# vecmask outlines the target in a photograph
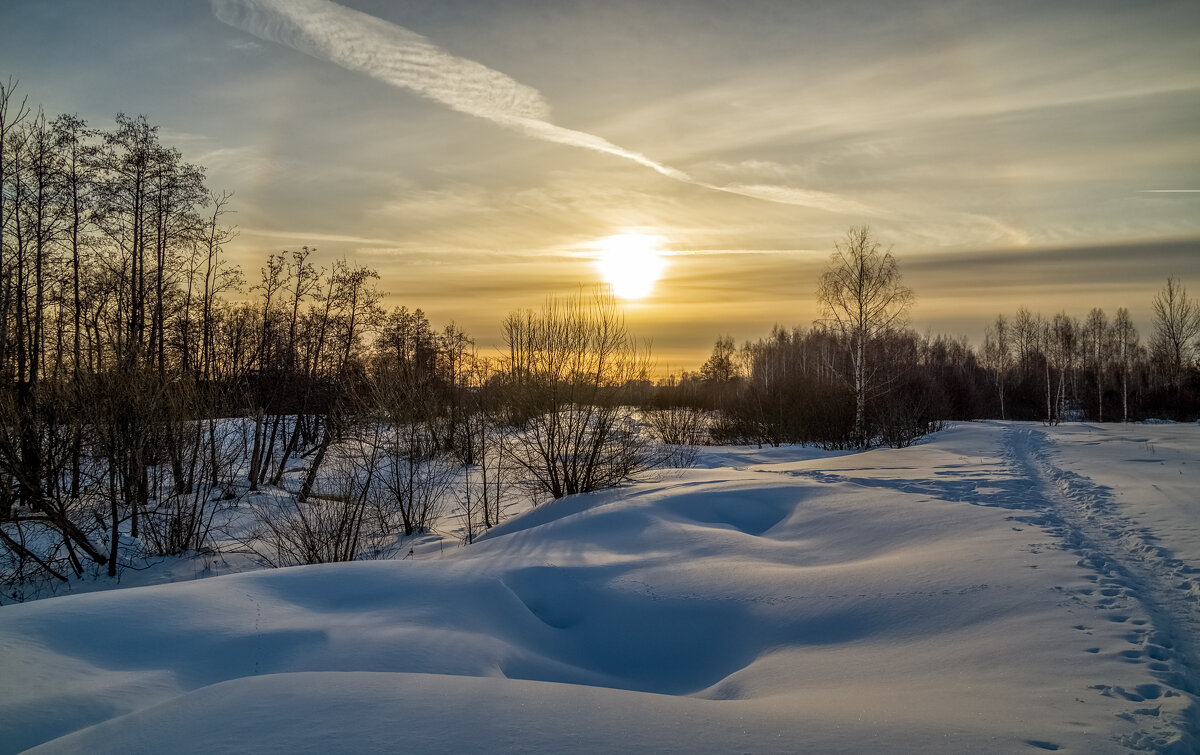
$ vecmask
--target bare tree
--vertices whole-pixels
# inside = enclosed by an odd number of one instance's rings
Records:
[[[1006,419],[1005,403],[1007,380],[1013,366],[1013,350],[1011,330],[1007,319],[1002,315],[998,315],[994,325],[989,327],[986,332],[983,353],[983,363],[993,374],[993,380],[999,402],[1001,420]]]
[[[473,541],[475,534],[472,525],[489,529],[501,521],[505,504],[511,499],[516,475],[510,456],[508,429],[502,423],[498,391],[499,377],[489,360],[480,358],[472,348],[466,355],[463,373],[463,416],[459,423],[455,449],[464,472],[460,498],[470,516],[466,521],[468,542]],[[473,505],[478,511],[469,510]]]
[[[1184,375],[1192,357],[1193,343],[1200,334],[1200,307],[1190,299],[1185,288],[1174,276],[1168,278],[1166,285],[1153,299],[1154,329],[1151,346],[1152,355],[1161,365],[1171,385],[1178,391],[1182,386]]]
[[[200,372],[205,381],[213,378],[213,351],[216,309],[219,298],[225,291],[237,289],[241,284],[241,270],[230,266],[222,254],[224,245],[235,238],[235,230],[221,224],[222,216],[229,212],[228,204],[231,196],[228,192],[219,193],[209,192],[208,203],[212,208],[196,241],[203,272],[200,290],[200,317],[201,323]]]
[[[440,452],[426,427],[419,423],[392,423],[389,435],[384,443],[380,477],[380,482],[389,495],[384,499],[378,500],[376,506],[382,529],[394,532],[402,529],[405,536],[428,532],[441,516],[445,508],[457,469],[453,461]]]
[[[258,528],[248,543],[250,550],[269,566],[275,567],[353,561],[362,554],[369,537],[364,537],[367,507],[361,496],[365,491],[353,476],[351,469],[336,469],[334,475],[335,488],[304,502],[285,496],[262,496],[252,505]]]
[[[306,501],[318,474],[321,464],[330,446],[344,429],[344,421],[365,398],[360,395],[356,380],[360,377],[361,365],[357,360],[360,344],[366,334],[375,330],[382,319],[382,312],[378,305],[381,295],[372,282],[380,277],[376,271],[360,266],[351,266],[343,260],[335,263],[330,278],[330,287],[324,310],[325,315],[330,321],[321,324],[323,342],[327,326],[331,328],[342,345],[332,369],[334,383],[331,387],[332,399],[328,401],[321,425],[321,435],[299,494],[300,502]]]
[[[843,240],[837,243],[828,268],[821,278],[818,289],[818,298],[824,319],[839,335],[848,354],[851,368],[849,378],[855,397],[854,433],[860,445],[866,445],[869,441],[866,425],[866,402],[885,390],[892,376],[882,374],[871,358],[871,346],[885,335],[906,326],[908,310],[914,298],[912,290],[903,284],[897,263],[890,250],[884,251],[867,226],[850,228]]]
[[[699,447],[708,441],[710,428],[713,423],[711,412],[700,407],[684,405],[662,407],[655,407],[644,410],[642,417],[657,439],[669,448],[663,463],[670,467],[685,468],[693,465],[698,455]]]
[[[1041,316],[1032,312],[1026,307],[1022,306],[1018,309],[1012,328],[1017,361],[1022,371],[1031,371],[1041,352],[1042,328]]]
[[[738,372],[736,359],[737,349],[732,336],[727,335],[717,339],[714,345],[713,351],[709,358],[700,369],[700,373],[705,380],[717,385],[730,383],[738,377]]]
[[[1122,400],[1122,422],[1129,422],[1129,377],[1138,354],[1138,334],[1127,309],[1119,308],[1112,323],[1110,338],[1115,352],[1114,356],[1120,372]]]
[[[571,297],[549,300],[540,312],[524,311],[509,314],[504,326],[509,351],[505,368],[511,417],[519,432],[514,437],[512,458],[528,473],[536,488],[556,498],[611,487],[658,463],[649,439],[638,433],[633,407],[628,404],[632,384],[647,377],[648,359],[628,330],[611,294],[597,293],[590,298],[581,293]]]
[[[404,345],[393,342],[385,352],[378,355],[371,400],[387,430],[383,439],[380,481],[389,496],[376,506],[385,528],[403,529],[405,536],[428,531],[443,511],[456,465],[445,455],[436,426],[440,420],[437,408],[435,377],[431,371],[435,357],[424,348],[435,349],[432,339],[426,341],[420,334],[430,335],[422,313],[395,312],[390,327],[384,332],[391,339],[400,338],[402,329],[410,335],[417,335],[420,342]],[[421,354],[421,364],[411,360],[417,354]],[[407,330],[411,326],[417,329],[417,333]]]
[[[1109,342],[1110,332],[1107,317],[1101,308],[1092,308],[1083,326],[1084,358],[1093,376],[1095,383],[1097,406],[1096,421],[1103,422],[1103,404],[1105,381],[1110,362],[1110,346]]]
[[[122,283],[117,304],[121,322],[113,344],[116,360],[125,369],[133,369],[146,354],[146,320],[147,250],[153,244],[151,206],[151,176],[156,170],[156,156],[160,150],[156,126],[151,126],[144,116],[133,118],[118,114],[116,130],[105,134],[103,147],[96,154],[96,167],[102,178],[97,183],[96,223],[115,251],[110,265]]]
[[[16,84],[10,77],[7,84],[0,84],[0,271],[4,271],[4,278],[0,288],[0,369],[6,378],[11,374],[11,350],[9,342],[11,301],[14,293],[7,271],[10,267],[8,237],[15,234],[16,209],[19,205],[20,199],[13,184],[13,172],[18,167],[12,141],[31,112],[24,97],[18,102],[14,98]],[[12,197],[10,201],[10,186]]]
[[[1044,323],[1044,351],[1046,358],[1045,368],[1047,411],[1047,423],[1053,425],[1064,421],[1068,402],[1067,386],[1073,377],[1078,353],[1080,328],[1077,319],[1063,312],[1054,316],[1051,320]]]

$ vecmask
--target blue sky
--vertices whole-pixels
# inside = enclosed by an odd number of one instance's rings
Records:
[[[0,72],[51,113],[76,112],[101,127],[118,112],[145,113],[191,161],[207,166],[211,187],[232,191],[240,235],[231,248],[251,274],[268,252],[309,243],[326,262],[344,254],[379,269],[391,304],[423,308],[437,321],[456,319],[486,347],[495,342],[503,313],[594,282],[596,240],[631,230],[660,238],[668,261],[651,297],[628,303],[629,319],[667,363],[693,368],[718,334],[757,338],[773,324],[808,324],[816,315],[814,284],[836,240],[852,225],[867,224],[893,249],[918,297],[914,326],[977,337],[997,312],[1129,307],[1145,332],[1150,298],[1172,273],[1200,294],[1200,192],[1200,179],[1200,6],[1194,2],[811,3],[779,0],[424,2],[277,0],[53,2],[7,0],[0,12]]]

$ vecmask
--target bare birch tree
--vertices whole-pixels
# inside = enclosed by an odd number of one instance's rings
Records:
[[[1011,329],[1007,319],[1002,315],[998,315],[994,325],[989,327],[986,332],[983,353],[983,364],[993,372],[993,380],[999,402],[1001,420],[1006,419],[1005,403],[1007,380],[1013,366],[1013,349]]]
[[[1190,299],[1185,288],[1174,276],[1168,278],[1166,285],[1153,299],[1154,329],[1151,345],[1152,354],[1162,367],[1170,383],[1177,391],[1181,388],[1185,371],[1189,367],[1193,352],[1193,343],[1200,334],[1200,307]]]
[[[890,250],[884,251],[867,226],[850,228],[843,240],[836,243],[829,267],[819,280],[818,297],[823,318],[839,335],[843,347],[848,352],[850,367],[848,378],[855,396],[854,435],[861,446],[869,442],[866,424],[866,402],[886,389],[892,376],[883,374],[871,357],[871,346],[889,333],[906,327],[908,310],[914,298],[912,290],[903,284],[897,263]]]
[[[1112,323],[1110,339],[1114,348],[1114,355],[1120,374],[1122,402],[1122,422],[1129,422],[1129,378],[1138,354],[1138,334],[1127,309],[1119,308]]]
[[[1111,351],[1109,342],[1110,330],[1107,317],[1102,309],[1094,307],[1089,313],[1083,326],[1084,358],[1093,375],[1095,382],[1097,409],[1096,421],[1103,422],[1103,410],[1105,381],[1110,363],[1110,355]]]

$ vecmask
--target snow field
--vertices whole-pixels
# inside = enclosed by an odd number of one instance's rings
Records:
[[[1092,456],[1078,429],[981,422],[952,428],[913,448],[814,458],[812,449],[714,450],[696,468],[614,491],[561,499],[505,523],[479,542],[443,558],[342,564],[253,572],[183,583],[73,595],[0,608],[0,751],[93,752],[567,751],[756,752],[1066,752],[1193,751],[1196,742],[1195,659],[1187,622],[1195,615],[1195,593],[1178,586],[1195,572],[1198,538],[1174,522],[1196,517],[1196,478],[1176,473],[1167,495],[1150,493],[1170,468],[1123,460],[1119,426],[1089,430],[1105,452]],[[1183,462],[1200,471],[1200,428],[1193,426],[1138,427]],[[1141,529],[1138,542],[1160,536],[1151,557],[1124,544]]]

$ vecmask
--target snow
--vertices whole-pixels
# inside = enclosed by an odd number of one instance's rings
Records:
[[[705,450],[698,466],[620,489],[559,500],[512,519],[470,547],[419,553],[417,558],[248,572],[186,582],[77,594],[0,607],[0,751],[77,752],[575,751],[738,752],[1196,751],[1200,558],[1200,425],[1041,425],[993,422],[957,425],[907,449],[833,455],[802,448]]]

